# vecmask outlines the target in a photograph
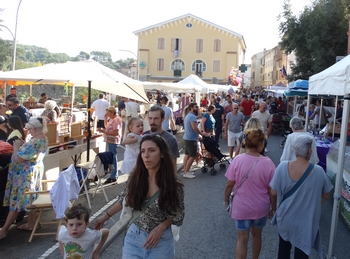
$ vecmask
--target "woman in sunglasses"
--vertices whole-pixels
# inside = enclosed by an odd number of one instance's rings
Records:
[[[247,258],[247,249],[249,238],[249,233],[252,233],[252,259],[258,259],[260,254],[262,239],[261,240],[262,230],[266,223],[268,217],[272,217],[272,210],[276,210],[271,206],[270,191],[269,184],[271,181],[276,167],[270,158],[262,156],[260,152],[264,149],[265,135],[261,129],[249,129],[244,134],[243,142],[247,148],[247,152],[236,157],[231,163],[225,175],[227,179],[226,186],[224,190],[224,201],[225,209],[229,204],[229,197],[232,191],[234,194],[232,201],[232,209],[230,213],[231,218],[235,220],[237,232],[236,258]]]
[[[131,173],[127,184],[123,192],[119,195],[117,203],[107,211],[105,215],[98,218],[95,223],[95,229],[101,229],[105,221],[122,209],[124,198],[126,206],[131,209],[133,218],[129,224],[124,241],[123,254],[123,259],[136,258],[174,258],[174,241],[171,229],[172,224],[178,226],[182,225],[184,214],[184,195],[183,184],[177,179],[172,157],[167,144],[163,138],[158,134],[151,134],[143,137],[140,144],[140,150],[135,167]]]

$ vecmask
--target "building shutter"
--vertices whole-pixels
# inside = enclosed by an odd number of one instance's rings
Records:
[[[215,52],[220,52],[221,50],[221,40],[219,39],[214,39],[214,43],[213,50]]]
[[[213,60],[213,72],[220,72],[220,60]]]
[[[165,48],[164,43],[165,39],[163,38],[158,38],[157,47],[158,50],[164,50]]]
[[[171,50],[173,53],[175,49],[176,39],[175,38],[171,38]]]
[[[196,39],[196,53],[203,53],[203,39]]]
[[[164,59],[162,58],[157,58],[157,70],[159,71],[163,71],[164,69]]]
[[[181,52],[182,52],[182,39],[178,39],[179,41],[178,51]]]

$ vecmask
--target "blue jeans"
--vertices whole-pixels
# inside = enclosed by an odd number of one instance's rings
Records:
[[[114,154],[113,161],[114,170],[113,171],[110,175],[110,179],[111,178],[113,179],[118,178],[118,165],[117,150],[118,144],[107,143],[107,147],[108,151],[113,153]]]
[[[172,232],[170,227],[163,232],[161,237],[156,247],[152,248],[151,250],[147,250],[143,247],[149,234],[139,229],[135,224],[131,224],[131,225],[128,229],[124,240],[124,244],[122,252],[123,253],[122,258],[125,259],[170,259],[174,258],[174,241]]]

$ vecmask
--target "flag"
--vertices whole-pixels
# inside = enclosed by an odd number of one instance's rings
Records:
[[[287,76],[287,73],[284,65],[283,64],[282,70],[282,74],[283,76]]]

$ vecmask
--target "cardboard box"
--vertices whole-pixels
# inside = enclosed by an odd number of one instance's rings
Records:
[[[329,134],[333,134],[333,125],[334,127],[334,133],[336,134],[340,134],[341,130],[341,124],[335,124],[335,126],[332,124],[328,123],[328,127],[327,132]]]

